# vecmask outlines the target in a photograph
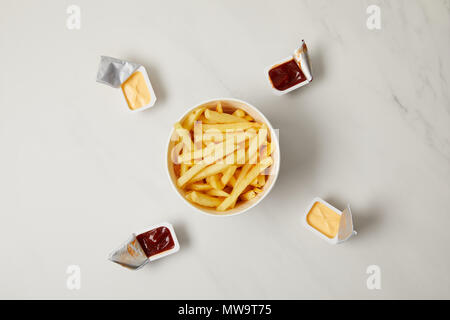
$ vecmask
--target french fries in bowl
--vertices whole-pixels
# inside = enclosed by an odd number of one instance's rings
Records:
[[[168,174],[173,187],[186,203],[203,213],[221,216],[226,216],[240,214],[255,206],[269,193],[275,182],[278,175],[280,154],[278,139],[270,123],[259,110],[247,103],[236,99],[224,98],[206,101],[189,110],[180,120],[175,123],[169,138],[167,157]]]

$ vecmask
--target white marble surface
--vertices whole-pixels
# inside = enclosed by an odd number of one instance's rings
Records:
[[[288,298],[450,298],[450,92],[450,1],[443,1],[163,1],[1,1],[0,6],[0,216],[0,249],[1,253],[0,298]],[[198,101],[221,96],[240,98],[256,105],[280,131],[282,159],[279,179],[271,194],[257,207],[246,214],[230,218],[207,217],[192,211],[173,193],[165,171],[164,156],[167,137],[174,120]],[[173,222],[181,243],[180,252],[132,273],[106,260],[108,253],[133,231],[161,221]],[[100,55],[109,55],[142,63],[148,68],[158,99],[154,108],[141,113],[128,113],[119,91],[94,82]],[[351,203],[358,236],[339,246],[331,246],[302,227],[300,217],[313,196],[320,196],[340,208]],[[283,97],[274,96],[267,86],[262,70],[268,65],[290,54],[303,37],[310,49],[315,81],[310,85]],[[366,29],[366,7],[374,3],[381,7],[382,29],[373,31]],[[373,264],[380,266],[382,274],[382,290],[366,289],[366,267]],[[81,9],[81,30],[66,30],[67,5],[76,3]],[[81,290],[66,289],[66,267],[72,264],[81,266]]]

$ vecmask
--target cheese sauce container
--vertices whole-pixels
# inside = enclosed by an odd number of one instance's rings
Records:
[[[120,88],[129,111],[142,111],[151,107],[156,103],[156,96],[146,70],[142,65],[128,61],[105,56],[102,56],[98,70],[97,77],[97,81],[115,88]]]

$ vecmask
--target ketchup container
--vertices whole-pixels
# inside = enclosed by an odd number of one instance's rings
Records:
[[[313,80],[310,63],[309,61],[308,50],[304,40],[302,40],[301,46],[296,50],[292,56],[288,57],[269,67],[265,71],[270,85],[276,95],[282,95],[294,90],[307,84]]]
[[[126,242],[110,254],[109,259],[110,260],[130,269],[135,270],[142,268],[147,263],[161,258],[176,252],[178,251],[180,247],[174,230],[172,225],[168,223],[161,223],[147,228],[146,228],[140,232],[133,233]]]

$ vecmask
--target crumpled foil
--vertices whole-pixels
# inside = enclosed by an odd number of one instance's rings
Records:
[[[99,66],[97,76],[97,82],[103,83],[115,88],[117,88],[131,76],[141,65],[136,63],[131,62],[110,57],[106,56],[101,56],[101,60]]]
[[[136,234],[132,234],[128,240],[113,252],[110,254],[109,259],[110,260],[132,270],[137,270],[142,267],[149,261],[142,248],[136,238]]]

